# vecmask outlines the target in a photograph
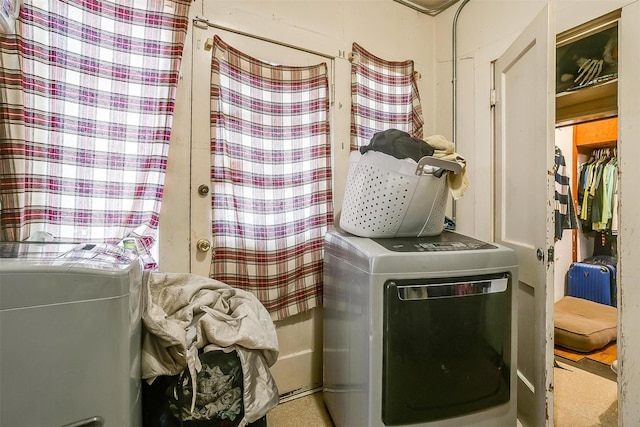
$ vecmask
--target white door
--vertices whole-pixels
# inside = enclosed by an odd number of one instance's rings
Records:
[[[193,58],[191,100],[191,125],[192,135],[191,158],[191,207],[190,230],[191,237],[190,258],[191,273],[208,276],[211,262],[211,251],[207,246],[199,247],[198,242],[212,241],[211,212],[211,195],[207,193],[200,194],[198,190],[201,185],[210,185],[210,122],[211,42],[216,33],[225,42],[251,56],[273,63],[289,65],[311,65],[327,62],[329,76],[331,80],[333,63],[330,58],[245,34],[241,34],[210,27],[205,23],[193,26],[192,51]],[[270,369],[281,395],[300,393],[322,386],[322,310],[317,308],[275,323],[280,352],[277,363]]]
[[[553,256],[548,253],[554,244],[553,201],[553,182],[555,103],[555,38],[553,21],[556,17],[549,5],[538,16],[495,63],[496,108],[495,113],[495,241],[516,250],[519,266],[519,281],[517,291],[518,311],[518,356],[517,360],[518,380],[518,419],[526,426],[537,426],[553,425],[553,264]]]

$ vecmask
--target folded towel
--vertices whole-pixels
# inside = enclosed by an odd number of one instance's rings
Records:
[[[455,149],[454,144],[441,135],[433,135],[424,139],[434,150],[434,157],[443,157],[444,155],[448,155],[453,154]]]
[[[448,185],[454,199],[459,200],[470,186],[466,172],[466,160],[461,156],[455,152],[455,147],[453,143],[447,140],[441,135],[433,135],[425,138],[425,142],[431,146],[434,150],[433,157],[440,158],[445,160],[454,161],[461,165],[462,169],[461,174],[456,174],[452,172],[448,172],[447,179]]]

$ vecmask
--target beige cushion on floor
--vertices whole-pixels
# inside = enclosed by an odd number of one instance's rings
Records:
[[[554,308],[555,344],[570,349],[581,352],[589,352],[603,347],[617,339],[617,308],[583,299],[567,296],[556,302]]]

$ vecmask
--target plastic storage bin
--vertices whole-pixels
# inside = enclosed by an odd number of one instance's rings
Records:
[[[410,159],[399,159],[381,152],[369,151],[363,155],[355,151],[351,153],[350,164],[339,225],[342,229],[357,236],[373,238],[410,237],[432,236],[439,235],[443,231],[447,197],[449,190],[446,177],[448,173],[433,174],[440,169],[460,173],[461,167],[458,163],[431,157],[424,157],[417,163]]]

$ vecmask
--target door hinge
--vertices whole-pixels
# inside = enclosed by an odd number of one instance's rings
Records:
[[[496,91],[495,89],[491,89],[490,92],[490,106],[493,107],[496,105]]]

